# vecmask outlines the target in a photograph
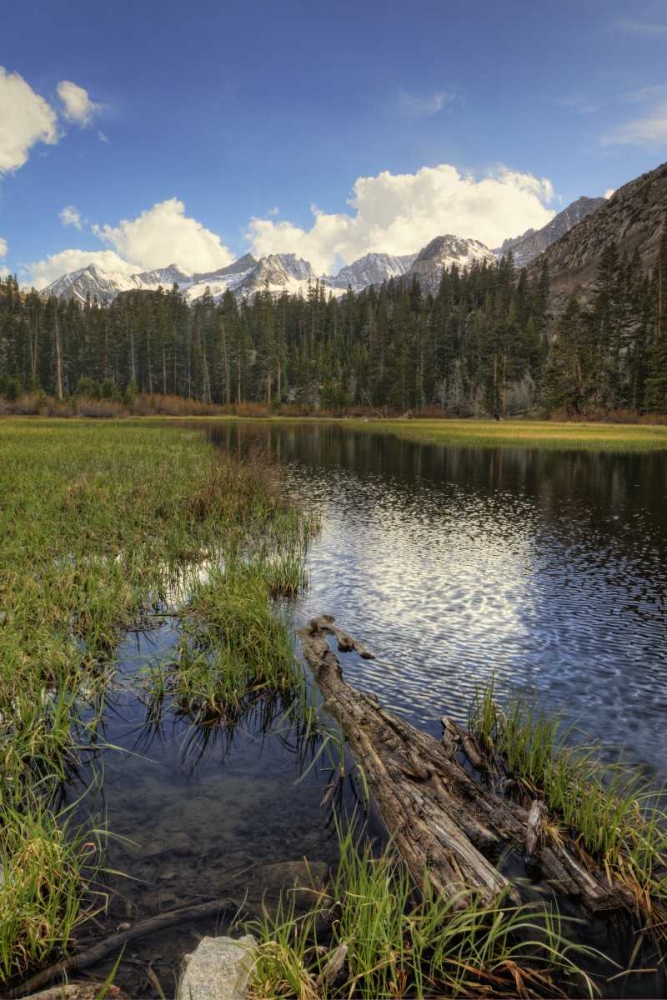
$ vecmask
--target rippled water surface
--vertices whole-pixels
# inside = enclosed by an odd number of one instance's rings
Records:
[[[632,455],[511,448],[488,449],[419,444],[368,431],[354,432],[337,425],[249,425],[217,427],[211,433],[220,444],[233,447],[258,440],[290,466],[290,488],[322,513],[322,532],[309,551],[310,588],[296,610],[299,621],[326,611],[373,647],[379,658],[351,667],[351,679],[421,726],[439,732],[437,720],[444,711],[465,718],[467,701],[476,684],[496,674],[498,695],[533,692],[546,704],[609,746],[619,746],[667,777],[667,454]]]

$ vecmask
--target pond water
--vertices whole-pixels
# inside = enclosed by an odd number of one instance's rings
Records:
[[[438,736],[443,712],[465,721],[468,700],[476,686],[494,676],[499,699],[527,693],[602,743],[611,755],[619,748],[662,781],[667,777],[667,456],[502,448],[491,450],[419,444],[368,431],[354,432],[339,424],[207,424],[207,433],[221,447],[241,450],[259,443],[288,466],[288,490],[321,515],[322,530],[308,551],[309,590],[293,604],[282,608],[297,627],[316,614],[329,613],[377,653],[374,662],[351,657],[345,673],[354,684],[379,696],[382,703]],[[247,891],[251,900],[290,882],[303,856],[323,866],[336,860],[330,812],[320,805],[330,774],[321,760],[303,775],[309,755],[276,708],[273,723],[257,715],[241,721],[230,740],[214,733],[205,745],[185,722],[171,719],[152,729],[146,726],[147,710],[137,694],[137,672],[153,661],[168,659],[175,632],[168,621],[162,628],[128,637],[118,653],[122,682],[107,711],[106,739],[132,753],[105,753],[102,797],[109,827],[120,839],[112,841],[109,864],[132,878],[108,880],[116,892],[110,922],[133,920],[185,902]],[[149,962],[169,997],[182,954],[195,946],[197,934],[216,930],[210,921],[139,940],[128,949],[117,981],[136,997],[156,995],[145,967]]]

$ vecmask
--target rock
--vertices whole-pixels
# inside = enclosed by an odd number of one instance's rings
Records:
[[[219,937],[203,937],[192,954],[185,957],[186,967],[178,989],[177,1000],[246,1000],[248,995],[247,986],[253,963],[256,941],[252,935],[246,935],[237,940],[225,936]]]
[[[245,882],[245,889],[249,906],[257,912],[264,911],[271,915],[275,915],[281,897],[290,899],[298,912],[310,909],[324,890],[329,876],[329,867],[325,862],[304,860],[298,861],[289,861],[261,864],[257,865],[251,875]]]
[[[95,1000],[102,995],[103,983],[90,980],[83,982],[76,982],[55,986],[25,998],[25,1000]],[[110,985],[104,995],[109,1000],[130,1000],[129,996],[116,986]]]

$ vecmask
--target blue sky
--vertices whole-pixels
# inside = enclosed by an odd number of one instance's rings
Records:
[[[490,242],[537,225],[581,194],[603,194],[667,158],[667,2],[603,0],[436,2],[259,0],[176,3],[171,0],[117,0],[112,4],[26,0],[3,9],[0,45],[0,221],[0,266],[45,283],[60,270],[92,260],[146,267],[169,263],[165,255],[196,271],[219,266],[244,252],[294,251],[326,270],[374,248],[409,253],[442,231]],[[79,89],[58,93],[64,80]]]

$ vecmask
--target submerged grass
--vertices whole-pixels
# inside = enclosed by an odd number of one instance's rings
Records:
[[[418,896],[406,868],[389,848],[379,857],[374,857],[369,843],[359,847],[351,830],[343,835],[339,829],[340,861],[331,885],[305,915],[300,914],[294,896],[285,898],[275,917],[266,916],[252,928],[260,942],[251,985],[251,995],[256,998],[298,997],[307,1000],[350,997],[368,998],[429,997],[520,997],[594,996],[594,984],[580,966],[595,957],[594,950],[567,940],[564,924],[556,911],[544,906],[513,906],[501,897],[490,903],[475,895],[445,901],[426,884]]]
[[[470,729],[489,752],[498,754],[513,777],[519,778],[530,794],[543,796],[553,820],[607,871],[608,875],[623,883],[633,895],[639,912],[662,937],[667,936],[667,817],[659,804],[663,797],[658,789],[640,773],[622,761],[613,766],[602,760],[597,747],[571,744],[572,733],[563,732],[558,718],[549,716],[535,706],[518,700],[503,712],[494,700],[493,684],[478,693],[471,710]]]
[[[122,632],[167,598],[184,567],[202,562],[225,566],[225,575],[214,569],[206,586],[195,587],[190,599],[189,629],[181,649],[192,661],[192,678],[182,694],[203,704],[234,693],[235,685],[269,683],[284,675],[292,683],[293,658],[287,632],[270,614],[269,595],[297,590],[303,579],[303,551],[311,528],[282,497],[275,471],[262,457],[250,455],[242,462],[215,450],[198,432],[182,425],[5,420],[0,423],[0,749],[0,861],[5,880],[0,882],[0,986],[46,961],[55,948],[66,949],[74,926],[90,913],[84,899],[89,887],[81,838],[55,813],[56,789],[93,745],[116,643]]]

